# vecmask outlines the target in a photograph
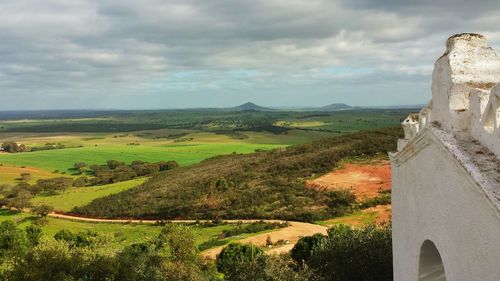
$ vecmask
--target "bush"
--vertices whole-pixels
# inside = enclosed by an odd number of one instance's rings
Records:
[[[291,252],[291,256],[296,263],[300,265],[309,262],[314,252],[325,240],[327,237],[319,233],[312,236],[308,236],[300,238],[296,245],[293,248]]]
[[[45,217],[54,210],[53,206],[45,204],[40,204],[42,205],[36,206],[31,210],[34,212],[39,215],[43,217]]]
[[[88,181],[87,177],[83,176],[81,177],[79,177],[74,180],[72,185],[75,187],[83,187],[87,185]]]
[[[360,204],[360,208],[364,209],[374,207],[380,205],[386,205],[391,204],[391,190],[381,192],[377,197],[367,199]]]
[[[266,259],[265,255],[262,249],[252,244],[245,244],[231,243],[221,251],[221,253],[217,256],[216,263],[218,271],[224,274],[225,279],[233,281],[260,280],[263,276],[262,269],[265,267]]]
[[[310,258],[306,262],[324,281],[385,281],[392,280],[392,250],[391,227],[388,225],[378,228],[372,225],[359,228],[354,228],[343,225],[334,227],[328,231],[328,235],[320,245],[314,248]]]

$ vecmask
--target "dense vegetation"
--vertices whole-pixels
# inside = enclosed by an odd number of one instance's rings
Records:
[[[58,281],[62,280],[73,281],[79,280],[162,281],[170,280],[203,281],[215,280],[240,281],[392,281],[392,265],[391,232],[389,225],[378,229],[372,226],[355,229],[344,226],[332,228],[327,236],[317,235],[313,239],[303,238],[294,248],[291,255],[267,256],[262,249],[250,244],[230,244],[220,253],[215,263],[203,260],[196,249],[194,236],[189,227],[173,224],[166,224],[158,236],[132,244],[122,249],[109,247],[111,237],[91,231],[73,232],[64,229],[49,238],[44,238],[41,228],[35,225],[22,228],[11,221],[0,222],[0,280],[13,281]],[[298,251],[303,255],[293,255]]]
[[[158,174],[139,187],[96,200],[86,206],[74,209],[74,213],[100,217],[132,217],[162,219],[186,218],[197,219],[230,218],[273,218],[310,221],[344,214],[351,207],[354,198],[348,192],[323,192],[306,188],[304,184],[306,179],[331,171],[341,159],[350,156],[373,155],[395,150],[396,139],[402,134],[398,127],[378,130],[360,132],[316,141],[312,143],[264,152],[242,155],[238,154],[214,157],[192,166],[179,168]]]
[[[291,255],[294,260],[299,264],[303,264],[314,271],[322,281],[383,281],[392,280],[392,237],[390,224],[382,227],[377,227],[370,225],[360,228],[354,228],[344,225],[340,225],[330,229],[327,236],[318,235],[302,238],[292,250]]]
[[[330,229],[327,237],[319,234],[309,237],[303,237],[293,249],[291,255],[273,256],[266,256],[260,248],[249,244],[244,245],[233,243],[224,248],[217,258],[217,269],[224,274],[225,280],[234,281],[257,280],[290,280],[341,281],[392,281],[392,262],[391,229],[389,225],[380,227],[368,226],[356,229],[345,226],[338,226]]]
[[[24,230],[18,227],[11,221],[0,222],[0,280],[17,281],[34,281],[43,280],[48,281],[104,280],[137,281],[142,280],[161,281],[165,280],[194,281],[217,280],[215,268],[204,260],[198,255],[195,245],[195,238],[188,228],[180,225],[166,225],[157,238],[140,243],[136,243],[118,251],[109,247],[109,238],[92,231],[75,233],[65,230],[58,232],[53,239],[42,239],[41,230],[35,226],[29,227]]]

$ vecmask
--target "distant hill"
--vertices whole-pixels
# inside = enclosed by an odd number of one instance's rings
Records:
[[[331,111],[344,110],[353,109],[353,107],[349,105],[342,103],[334,103],[329,105],[321,107],[320,109],[322,110]]]
[[[273,109],[260,106],[255,104],[251,102],[248,102],[241,105],[231,108],[232,110],[241,111],[273,111]]]

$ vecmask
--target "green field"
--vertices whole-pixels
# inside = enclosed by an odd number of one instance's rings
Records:
[[[179,141],[155,137],[150,135],[139,137],[135,135],[129,135],[121,137],[111,134],[44,135],[30,136],[10,136],[5,139],[14,139],[29,146],[38,146],[50,142],[59,142],[69,147],[82,146],[81,147],[18,153],[0,153],[0,165],[20,168],[25,167],[36,168],[49,173],[62,173],[70,175],[70,170],[75,162],[84,162],[89,165],[96,164],[105,164],[107,160],[118,160],[128,163],[137,160],[152,162],[175,160],[181,165],[190,165],[214,156],[235,153],[250,153],[256,150],[267,150],[292,144],[305,142],[309,140],[320,137],[325,134],[317,133],[308,135],[303,132],[295,132],[285,135],[277,135],[269,133],[245,132],[246,139],[235,139],[223,134],[207,133],[195,133],[184,135],[185,141]],[[0,178],[7,182],[11,181],[17,176],[4,173]]]
[[[33,205],[46,204],[51,205],[58,211],[69,211],[75,207],[84,205],[90,203],[92,200],[129,189],[139,185],[144,182],[147,178],[139,178],[133,180],[106,185],[89,187],[72,187],[59,194],[50,196],[37,196],[32,199]]]
[[[131,244],[155,238],[160,232],[163,226],[159,225],[130,223],[100,223],[80,222],[61,219],[57,219],[48,217],[42,226],[44,237],[48,238],[54,236],[60,229],[66,229],[76,233],[89,230],[97,232],[102,235],[107,235],[111,240],[111,246],[117,249],[122,248]],[[222,231],[231,229],[237,226],[233,224],[225,224],[221,225],[206,227],[208,226],[194,225],[190,226],[196,238],[197,246],[209,241],[218,238]],[[22,228],[42,219],[38,217],[27,213],[14,212],[0,208],[0,222],[7,220],[12,220],[18,223]],[[227,242],[242,239],[259,233],[246,234],[224,239],[224,242],[229,243]]]

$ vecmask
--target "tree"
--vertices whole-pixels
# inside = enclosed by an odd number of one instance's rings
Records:
[[[225,279],[233,281],[256,280],[263,280],[266,258],[263,250],[256,246],[251,244],[245,244],[231,243],[223,249],[217,257],[216,261],[217,269],[224,274]]]
[[[296,245],[293,248],[291,252],[291,256],[297,264],[302,265],[309,262],[311,257],[316,249],[326,240],[326,236],[318,233],[312,236],[308,236],[300,238]]]
[[[262,280],[269,281],[318,281],[319,279],[317,275],[309,268],[307,266],[303,267],[297,267],[296,263],[286,253],[281,255],[271,255],[266,257],[266,261],[264,269],[264,274],[265,278]]]
[[[327,200],[326,204],[329,208],[331,213],[336,216],[340,216],[345,214],[348,209],[356,202],[356,198],[352,191],[348,189],[339,190],[331,191],[327,193]]]
[[[162,230],[159,236],[158,236],[156,244],[158,249],[168,249],[170,258],[175,261],[194,261],[198,258],[197,255],[196,240],[192,232],[188,230],[186,226],[174,224],[167,224]]]
[[[85,170],[85,166],[86,168],[87,164],[83,162],[78,162],[74,164],[73,167],[76,171],[78,171],[79,174],[82,174]]]
[[[41,204],[41,205],[36,206],[31,210],[40,216],[44,218],[50,213],[54,210],[53,206],[45,204]]]
[[[378,227],[371,225],[360,228],[354,228],[342,225],[331,228],[328,233],[328,236],[320,246],[314,249],[308,264],[326,281],[381,281],[392,280],[392,249],[391,228],[389,224],[382,227]]]
[[[0,223],[0,262],[7,258],[10,258],[16,256],[20,256],[26,253],[29,246],[29,242],[25,232],[17,228],[16,224],[11,221],[5,221]]]
[[[38,180],[36,184],[42,191],[47,193],[50,194],[55,194],[60,191],[63,191],[72,186],[73,182],[73,178],[58,177],[56,178],[46,179],[42,179]]]
[[[14,153],[19,152],[21,148],[16,142],[10,141],[8,142],[6,142],[2,143],[1,148],[1,150],[10,153]]]
[[[17,210],[21,211],[26,208],[28,208],[32,206],[32,204],[29,200],[33,197],[32,195],[29,191],[25,190],[20,190],[15,196],[9,200],[8,207],[17,209]]]
[[[114,160],[108,160],[107,163],[108,168],[112,170],[115,169],[120,166],[124,166],[125,164],[125,163],[120,161]]]
[[[74,180],[72,185],[75,187],[82,187],[86,186],[88,181],[87,177],[83,176],[79,177]]]
[[[23,181],[27,181],[31,179],[31,174],[29,173],[21,173],[20,175],[20,179]]]
[[[175,161],[170,161],[164,162],[166,161],[161,161],[157,163],[159,166],[159,170],[162,171],[169,170],[177,167],[180,165]]]
[[[43,234],[42,235],[42,230],[39,226],[35,225],[30,225],[26,227],[25,231],[28,239],[31,245],[31,246],[35,246],[39,244]]]

